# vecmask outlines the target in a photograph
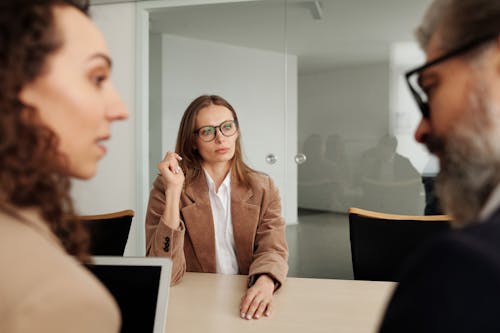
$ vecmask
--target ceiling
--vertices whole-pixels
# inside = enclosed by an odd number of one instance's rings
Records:
[[[204,5],[188,5],[180,7],[171,7],[157,10],[151,14],[151,31],[155,33],[166,33],[180,36],[278,52],[287,52],[298,56],[299,72],[304,73],[320,71],[333,67],[355,64],[388,61],[390,46],[396,42],[413,40],[413,32],[430,0],[320,0],[322,11],[322,19],[314,19],[315,1],[297,0],[279,0],[262,0]],[[95,4],[118,2],[125,2],[116,0],[91,0]]]

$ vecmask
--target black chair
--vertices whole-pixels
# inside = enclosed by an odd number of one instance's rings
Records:
[[[133,210],[125,210],[117,212],[106,214],[79,216],[80,220],[88,232],[90,237],[90,255],[123,256],[129,233],[134,212]]]
[[[376,212],[355,208],[349,208],[349,224],[352,260],[353,271],[355,280],[396,281],[400,268],[409,255],[413,252],[425,241],[430,237],[450,229],[450,217],[446,215],[422,216],[395,215]]]

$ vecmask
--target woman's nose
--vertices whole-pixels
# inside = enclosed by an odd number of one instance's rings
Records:
[[[215,139],[217,142],[221,142],[221,141],[224,136],[222,133],[222,131],[220,127],[218,127],[217,129],[216,127],[215,134]]]
[[[114,87],[115,86],[110,87],[107,109],[107,118],[113,121],[116,120],[124,120],[129,117],[129,113],[127,108],[120,96]]]

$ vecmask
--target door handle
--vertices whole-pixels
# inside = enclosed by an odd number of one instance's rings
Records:
[[[306,155],[302,153],[297,153],[299,154],[296,154],[294,159],[295,159],[296,164],[300,165],[301,164],[305,163],[307,160],[307,159]]]
[[[272,153],[271,153],[266,156],[266,162],[271,165],[275,164],[278,160],[276,156]]]

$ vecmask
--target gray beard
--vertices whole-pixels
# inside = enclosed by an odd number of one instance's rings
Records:
[[[493,104],[490,104],[487,92],[478,85],[470,94],[468,107],[459,123],[446,138],[429,138],[429,148],[440,152],[440,161],[441,169],[437,178],[436,189],[439,198],[444,209],[453,219],[452,223],[453,227],[462,227],[477,222],[480,213],[491,193],[500,182],[500,150],[496,139],[500,130],[496,117],[497,113]]]

